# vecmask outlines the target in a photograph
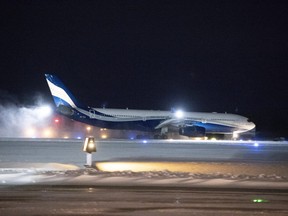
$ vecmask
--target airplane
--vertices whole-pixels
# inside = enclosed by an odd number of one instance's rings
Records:
[[[155,138],[167,138],[168,131],[178,131],[179,135],[190,137],[203,137],[209,134],[235,135],[253,130],[255,128],[255,124],[245,117],[236,114],[220,113],[195,112],[171,111],[144,110],[126,109],[94,108],[86,105],[77,100],[69,90],[56,75],[48,74],[44,74],[55,103],[57,112],[73,120],[102,128],[112,129],[135,130],[155,133]]]

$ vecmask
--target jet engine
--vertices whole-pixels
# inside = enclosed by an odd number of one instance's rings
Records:
[[[74,113],[73,109],[64,105],[60,104],[57,108],[57,112],[58,112],[64,115],[68,116],[70,115],[71,117]]]
[[[181,127],[179,130],[179,134],[182,135],[190,137],[201,137],[205,136],[205,129],[204,127],[192,126],[188,126],[186,127]]]

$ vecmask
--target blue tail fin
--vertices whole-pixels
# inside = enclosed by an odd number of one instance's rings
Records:
[[[61,105],[67,106],[72,108],[76,108],[77,107],[82,108],[86,107],[76,99],[70,91],[65,86],[57,76],[49,74],[45,74],[46,80],[50,89],[52,95],[55,103],[58,108]]]

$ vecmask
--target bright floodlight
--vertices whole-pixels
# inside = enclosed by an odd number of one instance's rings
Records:
[[[178,118],[179,119],[184,117],[184,112],[181,110],[177,110],[175,113],[176,118]]]

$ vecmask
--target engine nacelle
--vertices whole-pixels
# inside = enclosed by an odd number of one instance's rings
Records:
[[[188,127],[183,127],[179,129],[179,134],[182,135],[190,137],[201,137],[205,136],[205,128],[203,127],[194,126],[190,126]]]
[[[57,112],[58,112],[64,115],[68,116],[72,116],[74,113],[73,109],[64,105],[62,105],[60,104],[57,108]]]

